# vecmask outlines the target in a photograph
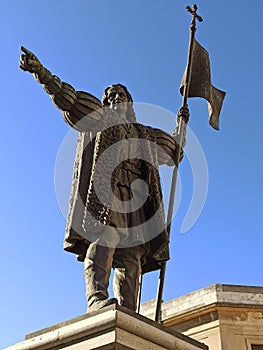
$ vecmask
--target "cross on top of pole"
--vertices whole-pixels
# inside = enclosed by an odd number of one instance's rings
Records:
[[[203,20],[203,18],[199,15],[197,13],[197,9],[198,9],[196,4],[195,4],[191,6],[193,7],[191,8],[190,6],[186,6],[186,10],[192,14],[191,29],[191,30],[195,31],[196,29],[196,19],[200,22],[204,21]]]

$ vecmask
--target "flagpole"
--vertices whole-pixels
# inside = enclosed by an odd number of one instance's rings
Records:
[[[185,136],[187,123],[181,117],[178,122],[176,140],[179,146],[177,150],[171,185],[170,194],[169,204],[167,218],[167,225],[168,237],[170,237],[171,226],[174,204],[176,186],[178,170],[179,163],[181,150]],[[187,5],[186,10],[192,14],[192,18],[191,22],[187,64],[186,69],[186,75],[182,103],[182,108],[187,107],[187,102],[188,96],[191,77],[192,65],[192,59],[194,39],[196,30],[196,18],[199,22],[203,21],[202,17],[197,14],[197,7],[195,4],[191,7]],[[162,298],[164,286],[164,282],[166,269],[166,261],[161,264],[156,300],[155,321],[161,323],[161,312]]]

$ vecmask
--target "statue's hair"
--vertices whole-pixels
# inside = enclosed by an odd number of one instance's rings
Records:
[[[121,84],[115,84],[108,86],[104,91],[102,98],[102,103],[103,107],[111,105],[110,104],[108,100],[108,91],[112,88],[116,87],[117,88],[119,87],[123,89],[125,92],[128,99],[128,105],[127,116],[127,120],[131,122],[136,122],[136,116],[135,112],[133,108],[133,100],[131,95],[126,87],[127,86],[125,86]]]

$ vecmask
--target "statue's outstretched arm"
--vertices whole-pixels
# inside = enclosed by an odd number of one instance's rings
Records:
[[[20,68],[33,74],[36,80],[40,83],[51,98],[56,107],[60,109],[66,122],[71,126],[81,131],[85,131],[92,129],[93,125],[99,121],[102,117],[102,113],[93,112],[101,108],[101,101],[94,96],[88,93],[80,91],[76,91],[70,84],[61,81],[58,77],[54,75],[42,65],[38,58],[29,50],[22,46],[21,49],[23,53],[20,58]],[[88,118],[82,118],[88,115]]]
[[[31,52],[22,46],[21,49],[24,54],[21,55],[20,62],[20,68],[25,71],[32,73],[37,81],[42,85],[45,90],[51,97],[56,106],[63,111],[69,111],[75,102],[76,98],[76,92],[74,88],[70,85],[66,83],[62,83],[58,77],[54,75],[42,65],[38,58]]]

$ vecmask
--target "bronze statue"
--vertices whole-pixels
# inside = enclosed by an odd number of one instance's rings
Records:
[[[75,161],[64,245],[65,250],[76,254],[79,261],[84,261],[84,270],[88,311],[92,311],[114,303],[118,303],[132,310],[136,310],[140,274],[152,271],[160,268],[160,263],[169,259],[169,245],[162,202],[162,196],[158,168],[158,164],[173,165],[173,160],[179,149],[174,137],[161,130],[137,123],[132,98],[126,87],[120,84],[112,85],[105,90],[101,101],[87,92],[78,91],[49,72],[33,53],[22,47],[23,54],[21,55],[20,68],[33,74],[35,78],[44,88],[54,103],[62,112],[65,121],[80,132],[79,136]],[[114,269],[114,298],[108,298],[108,287],[111,268]],[[144,188],[139,180],[148,185],[148,193],[141,206],[137,208],[134,199],[144,197]],[[187,106],[179,111],[177,118],[183,118],[187,123],[189,116]],[[113,194],[101,202],[96,182],[103,197],[109,186]],[[106,154],[106,161],[98,162]],[[109,168],[111,172],[108,178]]]

